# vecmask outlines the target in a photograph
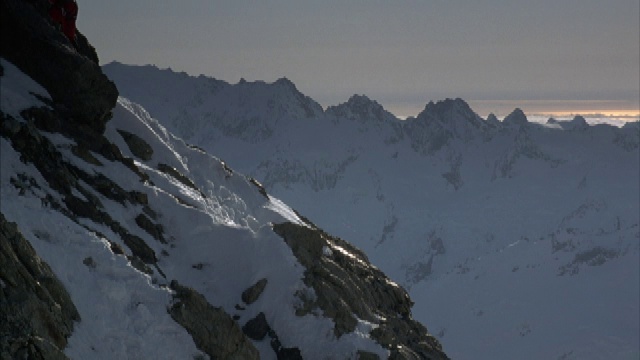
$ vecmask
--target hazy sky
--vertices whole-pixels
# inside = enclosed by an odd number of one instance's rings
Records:
[[[550,100],[570,100],[586,109],[596,106],[586,100],[597,100],[609,107],[628,108],[638,112],[640,97],[640,0],[493,0],[471,1],[441,0],[421,1],[277,0],[273,1],[151,0],[79,1],[78,27],[96,47],[103,64],[115,60],[129,64],[151,64],[195,75],[202,74],[235,83],[240,79],[273,81],[283,76],[292,80],[302,92],[326,106],[344,102],[354,93],[366,94],[400,116],[415,115],[428,101],[460,96],[490,110],[502,103],[515,104],[521,99],[542,105]],[[555,103],[559,110],[565,105]]]

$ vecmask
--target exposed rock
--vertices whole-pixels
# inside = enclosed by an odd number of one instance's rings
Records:
[[[171,289],[175,291],[174,302],[168,311],[172,318],[187,330],[192,337],[197,347],[215,359],[259,359],[259,353],[234,320],[223,309],[215,307],[208,303],[204,297],[192,289],[181,285],[175,280],[170,283]]]
[[[562,276],[566,274],[575,275],[580,272],[580,265],[596,266],[600,266],[612,259],[616,258],[621,255],[618,250],[596,246],[597,247],[576,253],[572,262],[562,266],[558,270],[558,275]]]
[[[248,321],[242,328],[243,331],[250,339],[258,341],[263,340],[269,332],[270,328],[269,324],[267,323],[266,318],[263,312],[260,312],[256,317]]]
[[[258,282],[247,289],[242,293],[242,300],[248,305],[253,303],[257,300],[264,290],[264,289],[267,284],[267,279],[262,277]]]
[[[306,297],[301,293],[301,299],[304,304],[297,314],[302,315],[319,310],[334,321],[334,332],[337,337],[354,331],[358,322],[356,317],[378,325],[376,329],[371,332],[371,336],[384,347],[390,350],[392,358],[401,359],[447,359],[438,341],[428,333],[426,328],[412,319],[410,309],[413,304],[405,290],[392,282],[379,270],[370,264],[367,258],[362,252],[343,240],[328,235],[317,229],[312,229],[291,223],[274,224],[273,229],[291,248],[295,256],[306,269],[303,280],[306,285],[314,289],[315,297]],[[326,247],[336,249],[328,257],[322,249]]]
[[[131,250],[132,254],[147,264],[155,264],[157,260],[155,253],[141,238],[131,234],[105,211],[99,200],[80,184],[80,179],[89,185],[96,191],[105,196],[123,204],[127,201],[136,202],[141,197],[134,192],[129,193],[101,173],[91,174],[69,163],[49,140],[41,135],[37,129],[30,125],[18,122],[10,116],[0,112],[0,136],[7,138],[15,149],[21,153],[21,160],[33,163],[47,181],[52,189],[60,193],[64,203],[59,205],[53,197],[47,197],[47,204],[75,221],[79,218],[87,218],[97,223],[104,224],[108,226],[121,237],[123,241]],[[46,112],[28,112],[22,112],[31,116],[37,116]],[[74,195],[72,189],[78,190],[86,199]]]
[[[405,274],[405,279],[409,286],[417,283],[423,280],[431,275],[433,266],[433,261],[434,255],[430,255],[429,260],[425,263],[424,261],[420,261],[414,264],[407,267]]]
[[[162,172],[171,176],[185,185],[199,192],[200,191],[194,183],[187,177],[181,173],[175,168],[165,164],[160,163],[158,166],[158,170]]]
[[[153,223],[148,217],[143,214],[139,214],[135,219],[136,224],[157,240],[163,243],[167,243],[163,236],[164,230],[162,225]]]
[[[378,355],[365,351],[361,350],[357,352],[357,359],[360,360],[378,360],[380,359]]]
[[[268,198],[268,195],[265,188],[264,187],[260,182],[253,178],[249,178],[249,182],[258,188],[258,190],[262,196],[263,195],[266,198]]]
[[[101,166],[103,165],[86,147],[82,146],[78,146],[76,145],[71,148],[73,154],[77,156],[82,159],[88,163],[94,165]]]
[[[303,360],[303,358],[298,348],[291,348],[275,347],[276,351],[276,355],[278,360]],[[274,347],[273,342],[272,343],[272,347]]]
[[[155,253],[140,237],[125,232],[120,234],[124,242],[130,249],[133,255],[141,259],[144,263],[149,264],[154,264],[158,261]]]
[[[153,154],[153,150],[149,144],[136,135],[123,130],[117,129],[118,132],[122,137],[133,154],[134,155],[144,161],[148,161],[151,160]]]
[[[95,268],[97,265],[94,259],[90,256],[88,257],[87,257],[83,260],[83,264],[90,268]]]
[[[0,55],[15,65],[45,88],[52,97],[58,109],[69,114],[70,121],[89,125],[99,132],[103,132],[105,124],[109,119],[119,93],[115,86],[102,72],[97,62],[97,56],[83,36],[79,35],[79,45],[77,49],[72,46],[63,34],[50,23],[46,11],[41,11],[47,1],[39,0],[30,2],[19,0],[3,0],[0,4]]]
[[[303,358],[299,349],[295,347],[287,348],[283,347],[281,342],[278,336],[268,323],[263,312],[260,312],[256,317],[250,320],[242,327],[242,331],[251,339],[258,341],[263,341],[268,334],[270,341],[270,345],[274,352],[278,360],[302,360]]]
[[[0,304],[0,359],[67,359],[62,352],[73,329],[73,321],[79,321],[80,317],[67,291],[55,276],[49,266],[39,258],[32,247],[19,231],[15,224],[7,222],[4,215],[0,213]]]
[[[442,174],[442,176],[447,182],[453,186],[456,191],[460,189],[463,186],[464,182],[460,173],[460,168],[462,164],[462,157],[463,156],[459,155],[452,159],[451,158],[450,171]]]
[[[135,256],[126,256],[130,263],[132,267],[143,273],[150,275],[152,275],[153,271],[150,266],[149,266],[142,261],[139,257]]]

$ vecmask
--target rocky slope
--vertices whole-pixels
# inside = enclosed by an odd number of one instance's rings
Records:
[[[485,120],[476,115],[461,98],[428,103],[419,115],[401,122],[368,97],[356,95],[344,103],[308,117],[290,87],[259,83],[225,84],[220,92],[209,91],[205,85],[216,80],[157,69],[112,63],[103,67],[125,95],[147,107],[152,116],[190,143],[210,151],[261,182],[268,191],[308,215],[322,228],[354,242],[374,263],[408,289],[416,304],[412,313],[423,322],[429,324],[453,358],[534,359],[544,358],[589,359],[632,356],[640,352],[640,308],[640,237],[638,220],[640,216],[640,131],[637,122],[618,127],[586,124],[580,116],[571,121],[530,122],[519,108],[500,122],[494,115]],[[208,114],[227,113],[245,123],[244,112],[231,95],[265,109],[252,108],[252,113],[268,112],[270,99],[287,112],[279,115],[289,120],[263,138],[247,134],[222,134]],[[176,84],[171,90],[156,85],[165,83]],[[184,103],[183,99],[199,99],[197,105]],[[271,123],[269,116],[251,121]]]
[[[407,293],[370,263],[363,253],[345,241],[329,235],[271,195],[257,181],[233,171],[230,166],[173,136],[141,107],[117,95],[115,87],[101,72],[94,53],[83,38],[78,52],[49,24],[42,10],[45,1],[1,1],[2,18],[0,144],[1,167],[0,178],[0,265],[0,352],[2,359],[23,357],[46,359],[81,358],[194,358],[251,359],[344,358],[447,359],[439,343],[411,314],[412,302]],[[286,102],[296,101],[310,117],[318,108],[306,98],[296,95],[290,82],[283,80],[277,84],[295,94]],[[269,135],[271,129],[250,121],[241,127],[258,138]],[[236,133],[224,119],[217,129]]]

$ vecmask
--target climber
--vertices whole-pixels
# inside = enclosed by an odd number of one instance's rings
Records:
[[[50,5],[49,14],[55,24],[59,26],[64,33],[74,46],[76,46],[76,21],[78,10],[77,4],[75,0],[49,0]]]

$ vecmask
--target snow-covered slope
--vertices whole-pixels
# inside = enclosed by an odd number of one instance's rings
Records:
[[[120,97],[103,135],[89,131],[78,135],[54,106],[49,93],[12,64],[1,59],[1,133],[0,212],[16,226],[68,291],[80,317],[64,351],[73,359],[189,359],[209,355],[222,358],[301,358],[309,359],[389,356],[447,358],[423,326],[411,320],[411,302],[405,292],[369,263],[365,255],[347,243],[325,233],[281,201],[265,192],[259,183],[232,170],[229,165],[172,135],[139,105]],[[13,291],[11,284],[1,283],[0,302]],[[226,336],[235,336],[235,342],[215,343]],[[284,81],[277,86],[289,89],[292,85]]]
[[[303,103],[289,100],[291,90],[274,84],[248,83],[224,86],[235,89],[236,100],[203,90],[210,78],[190,78],[170,71],[112,63],[102,67],[124,95],[144,105],[152,115],[186,141],[214,153],[264,184],[268,191],[308,215],[322,227],[357,244],[375,264],[408,289],[415,302],[414,315],[438,335],[451,357],[459,359],[590,359],[637,358],[640,353],[640,204],[640,131],[637,123],[620,128],[606,125],[586,126],[580,117],[571,122],[530,123],[518,108],[502,122],[481,120],[461,98],[428,104],[420,115],[401,122],[365,96],[355,96],[346,103],[321,111],[305,112]],[[254,137],[252,132],[228,134],[208,114],[226,114],[246,123],[245,113],[269,114],[269,99],[281,99],[286,121],[275,124],[268,136]],[[153,93],[160,83],[176,84],[162,101]],[[252,122],[274,124],[270,115],[259,115]],[[199,99],[196,108],[179,99]],[[253,106],[239,109],[240,98]]]

